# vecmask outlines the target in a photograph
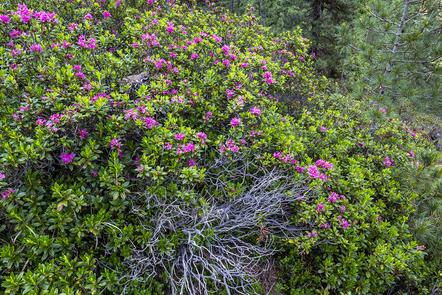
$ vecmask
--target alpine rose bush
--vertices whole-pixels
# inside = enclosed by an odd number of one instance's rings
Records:
[[[147,1],[130,7],[123,1],[72,1],[62,2],[27,1],[24,5],[0,4],[0,218],[0,290],[7,294],[216,294],[249,294],[270,292],[261,277],[269,267],[275,271],[274,291],[290,294],[345,291],[368,294],[386,292],[392,288],[419,288],[428,276],[423,249],[410,234],[408,221],[420,192],[408,180],[424,172],[428,165],[420,162],[421,152],[429,150],[419,135],[411,136],[404,126],[380,113],[376,121],[361,118],[356,105],[349,109],[345,98],[325,94],[326,81],[315,77],[308,51],[309,42],[298,31],[276,35],[258,24],[253,16],[237,17],[227,14],[217,15],[172,1]],[[294,106],[284,103],[297,97],[294,113],[288,113]]]

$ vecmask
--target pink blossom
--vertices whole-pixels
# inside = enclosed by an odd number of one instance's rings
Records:
[[[322,126],[321,125],[319,129],[321,133],[322,132],[327,132],[328,130],[326,127]]]
[[[65,164],[67,164],[71,163],[74,159],[76,155],[74,154],[76,153],[61,153],[60,156],[61,161]]]
[[[183,151],[186,153],[194,152],[195,150],[195,145],[193,143],[189,143],[183,147]]]
[[[350,224],[349,223],[346,219],[341,219],[341,225],[344,230],[349,228]]]
[[[205,121],[209,121],[212,117],[212,112],[208,111],[209,112],[206,112],[205,116],[204,120],[205,118]]]
[[[113,138],[110,143],[110,147],[111,149],[115,149],[115,148],[119,150],[120,148],[121,150],[121,143],[118,138]]]
[[[198,132],[197,135],[197,137],[202,141],[203,145],[207,139],[207,137],[206,133],[202,132]]]
[[[295,168],[298,173],[304,173],[305,169],[305,168],[300,166],[296,166],[296,168]]]
[[[230,122],[230,124],[233,128],[238,127],[241,123],[241,122],[240,118],[236,117],[234,118],[232,118]]]
[[[273,82],[273,77],[271,72],[267,71],[265,72],[264,72],[263,76],[265,80],[266,83],[268,84],[272,84]]]
[[[87,130],[85,129],[80,129],[79,131],[79,135],[80,139],[84,140],[85,139],[87,138],[89,134]]]
[[[318,204],[316,208],[316,211],[319,213],[323,212],[325,208],[324,204],[322,202]]]
[[[407,151],[407,155],[411,158],[415,158],[415,153],[413,151],[409,151],[408,153]]]
[[[328,223],[322,223],[318,226],[322,229],[329,229],[330,228],[330,224]]]
[[[328,170],[333,168],[333,164],[324,160],[320,159],[315,162],[315,163],[318,167],[323,168]]]
[[[308,232],[307,235],[309,238],[313,238],[318,236],[318,233],[315,231],[310,231],[312,232]]]
[[[318,168],[315,166],[313,165],[308,167],[308,172],[310,177],[315,179],[319,178],[320,174]]]
[[[254,106],[254,107],[251,108],[250,111],[251,114],[257,116],[257,117],[261,115],[261,110],[258,108]]]
[[[235,92],[234,90],[230,89],[226,89],[226,95],[228,99],[230,99],[234,96]]]
[[[0,181],[5,179],[6,177],[6,175],[2,172],[0,172]]]
[[[10,21],[10,17],[7,15],[0,15],[0,22],[5,23],[3,24],[8,24]]]
[[[343,205],[342,205],[338,208],[340,208],[340,212],[343,213],[346,211],[346,207]]]
[[[222,38],[214,34],[213,33],[212,38],[215,42],[220,43],[222,42]]]
[[[339,195],[335,192],[333,192],[329,195],[328,200],[328,202],[333,203],[334,203],[339,199]]]
[[[282,155],[282,153],[280,152],[274,152],[273,155],[274,158],[277,159],[281,159]]]
[[[30,47],[31,52],[36,52],[41,53],[43,50],[42,46],[39,44],[34,43],[34,45],[33,43]]]
[[[176,140],[181,141],[185,138],[185,134],[181,133],[177,133],[179,134],[175,134],[175,136],[174,136]]]
[[[328,176],[324,173],[320,173],[319,178],[321,180],[324,182],[327,182],[328,180]]]
[[[21,36],[22,32],[20,30],[14,29],[10,31],[9,36],[14,39],[15,38],[19,38],[17,37]]]
[[[165,143],[163,147],[165,150],[171,150],[172,148],[172,143],[168,143],[170,142],[166,143]]]
[[[169,22],[167,23],[167,27],[166,29],[169,34],[173,33],[175,29],[174,26],[175,25],[171,22]]]
[[[191,59],[194,60],[198,58],[200,56],[196,53],[192,53],[191,55]]]
[[[105,10],[102,14],[103,18],[106,19],[111,17],[111,16],[110,12],[106,11]]]
[[[390,167],[394,165],[394,161],[390,158],[387,156],[386,156],[383,161],[383,162],[385,166],[386,167]]]
[[[150,117],[146,117],[144,120],[145,123],[147,128],[150,129],[151,129],[155,126],[159,125],[159,124],[154,118]]]
[[[190,167],[194,167],[196,165],[196,161],[193,159],[189,159],[188,162],[188,166]]]
[[[88,48],[91,49],[95,49],[96,47],[96,39],[92,38],[91,37],[88,41]]]
[[[36,121],[36,123],[38,126],[42,126],[45,125],[46,121],[44,118],[38,117]]]
[[[9,198],[11,194],[16,192],[16,190],[11,188],[10,188],[6,189],[6,190],[2,192],[2,198],[5,199]]]
[[[378,109],[380,110],[379,111],[384,114],[388,113],[387,112],[387,108],[382,107]]]
[[[93,16],[89,13],[88,13],[82,18],[85,20],[92,20],[93,18]]]

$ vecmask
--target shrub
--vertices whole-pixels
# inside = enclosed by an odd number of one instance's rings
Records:
[[[405,131],[399,122],[382,117],[379,121],[363,120],[355,107],[342,112],[344,98],[325,95],[323,81],[315,78],[307,51],[308,42],[297,32],[273,35],[250,17],[218,16],[166,1],[150,1],[136,9],[118,1],[71,1],[65,5],[36,3],[2,6],[1,44],[0,133],[1,245],[0,249],[2,292],[15,294],[26,293],[73,294],[84,293],[175,294],[227,292],[248,294],[264,291],[257,277],[275,257],[273,269],[279,269],[280,290],[301,290],[356,290],[359,294],[386,290],[405,277],[410,285],[419,283],[428,271],[422,266],[424,253],[411,236],[407,223],[417,196],[415,186],[405,186],[406,179],[425,169],[417,161],[420,149],[426,149],[425,144]],[[286,101],[296,97],[296,116],[288,115]]]

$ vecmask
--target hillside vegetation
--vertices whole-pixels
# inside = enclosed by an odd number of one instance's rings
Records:
[[[381,104],[341,93],[327,78],[318,76],[311,42],[298,30],[276,33],[261,24],[253,14],[240,16],[174,1],[71,1],[33,1],[0,3],[0,292],[7,294],[406,294],[437,294],[441,277],[440,207],[441,173],[439,154],[425,134],[413,129]]]

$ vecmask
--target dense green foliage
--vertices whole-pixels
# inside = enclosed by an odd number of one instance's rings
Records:
[[[328,81],[316,77],[309,42],[298,31],[275,34],[259,24],[253,15],[238,17],[227,13],[220,15],[167,1],[88,1],[75,0],[62,3],[31,1],[27,5],[0,4],[0,174],[0,291],[7,294],[198,294],[260,294],[272,290],[283,294],[348,293],[367,294],[395,292],[431,293],[441,275],[434,257],[439,243],[421,245],[428,240],[425,229],[420,236],[413,236],[409,226],[416,207],[440,193],[440,183],[424,184],[421,179],[433,179],[441,170],[435,166],[437,154],[420,134],[411,130],[380,106],[361,103],[327,91]]]
[[[316,69],[330,78],[338,79],[346,86],[351,94],[356,97],[373,97],[377,100],[393,105],[406,119],[423,120],[422,125],[429,125],[428,130],[435,126],[441,130],[442,98],[441,34],[442,10],[441,2],[436,0],[407,1],[401,0],[390,1],[376,0],[365,1],[343,0],[334,1],[324,0],[305,1],[233,0],[220,0],[213,3],[229,8],[239,14],[245,13],[248,7],[253,7],[261,18],[261,22],[272,27],[276,31],[293,30],[300,25],[305,36],[312,40],[311,50],[318,58]],[[422,118],[422,113],[431,114],[434,118]]]

